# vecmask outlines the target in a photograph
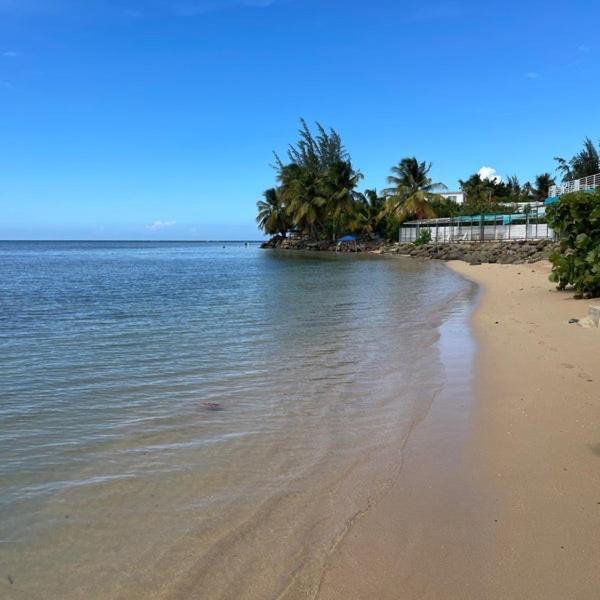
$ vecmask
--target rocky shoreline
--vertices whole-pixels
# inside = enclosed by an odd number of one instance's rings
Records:
[[[359,242],[355,244],[344,244],[339,249],[334,242],[320,242],[307,240],[276,237],[262,244],[262,248],[273,249],[336,252],[364,252],[382,255],[402,255],[425,259],[450,260],[460,260],[473,264],[491,263],[512,264],[531,263],[546,259],[557,245],[551,240],[528,240],[497,242],[498,241],[482,242],[433,243],[420,245],[408,243],[385,243],[373,241]]]

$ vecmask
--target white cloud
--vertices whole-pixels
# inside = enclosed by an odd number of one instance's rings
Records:
[[[14,51],[4,51],[3,53],[2,51],[2,56],[8,58],[13,58],[18,56],[19,55],[18,52]]]
[[[492,181],[498,183],[502,182],[502,177],[496,173],[496,169],[487,166],[483,166],[479,169],[478,174],[482,180],[487,180]]]
[[[540,75],[538,72],[532,71],[531,72],[527,72],[525,75],[526,78],[531,79],[537,79],[541,76]]]
[[[171,227],[175,225],[177,221],[173,220],[169,221],[156,220],[151,224],[146,227],[151,231],[157,232],[165,228]]]

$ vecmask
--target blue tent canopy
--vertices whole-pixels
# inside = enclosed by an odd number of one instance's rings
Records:
[[[357,237],[352,235],[347,235],[340,237],[338,241],[341,242],[352,242],[357,241]]]
[[[548,197],[544,202],[545,206],[553,204],[559,200],[559,196],[554,196],[552,197]]]

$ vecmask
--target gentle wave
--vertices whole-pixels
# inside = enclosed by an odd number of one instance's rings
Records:
[[[315,550],[309,564],[324,556],[350,515],[394,476],[404,440],[416,422],[423,417],[445,378],[438,348],[438,327],[471,291],[469,285],[439,265],[399,259],[266,252],[246,244],[54,243],[0,243],[0,371],[1,377],[0,428],[0,542],[20,541],[2,545],[2,560],[30,598],[45,590],[45,598],[114,597],[127,591],[127,597],[149,597],[167,583],[154,574],[141,582],[133,573],[175,567],[182,577],[192,558],[184,540],[192,538],[196,559],[209,563],[216,543],[225,556],[233,539],[242,552],[255,552],[258,543],[282,564],[281,581],[307,545]],[[209,572],[195,585],[215,593],[220,585]],[[257,566],[247,556],[238,575],[252,581]],[[276,537],[284,531],[296,541],[282,546]],[[205,410],[206,402],[219,402],[222,411]]]

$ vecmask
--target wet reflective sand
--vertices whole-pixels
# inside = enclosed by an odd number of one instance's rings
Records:
[[[442,266],[410,260],[268,252],[242,245],[152,244],[3,245],[0,270],[2,395],[0,445],[2,477],[1,530],[2,595],[11,598],[229,598],[310,597],[317,591],[325,562],[359,517],[389,489],[401,470],[404,445],[411,431],[425,416],[447,380],[438,328],[451,317],[469,310],[472,287]],[[469,334],[461,329],[443,338],[459,344]],[[222,410],[207,410],[206,403],[216,402]]]

